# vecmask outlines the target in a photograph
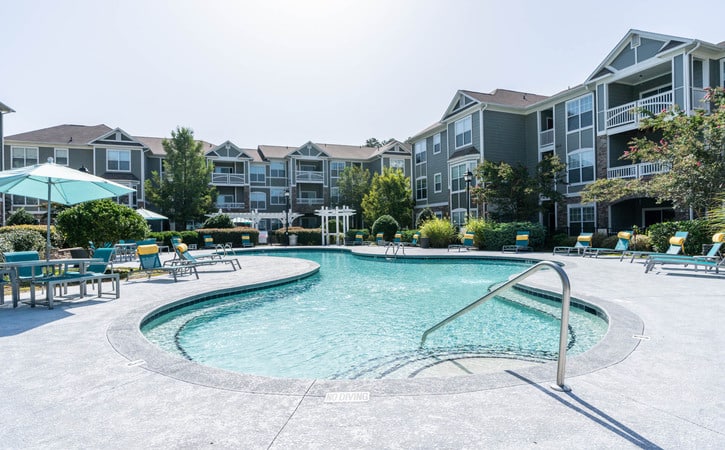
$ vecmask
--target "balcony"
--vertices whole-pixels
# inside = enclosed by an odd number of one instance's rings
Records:
[[[216,185],[224,185],[228,186],[237,185],[245,185],[245,173],[212,173],[211,178],[211,184]]]
[[[641,163],[632,165],[607,168],[607,178],[611,179],[616,178],[638,178],[650,175],[669,172],[670,168],[667,163]]]
[[[296,204],[301,205],[320,205],[324,204],[324,198],[320,197],[311,197],[309,198],[296,198],[295,200]]]
[[[216,207],[220,208],[223,210],[235,210],[244,209],[245,207],[245,203],[243,202],[216,202]]]
[[[639,111],[640,108],[656,115],[665,110],[671,109],[673,105],[673,93],[671,91],[608,109],[606,112],[606,123],[607,129],[622,127],[629,129],[637,128],[641,119],[647,117],[647,114]]]
[[[322,171],[300,170],[296,170],[296,181],[301,182],[324,183],[324,172]]]
[[[550,129],[539,132],[539,147],[543,148],[554,145],[554,129]]]

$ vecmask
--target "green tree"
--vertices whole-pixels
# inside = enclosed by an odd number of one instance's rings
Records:
[[[366,140],[365,147],[379,148],[384,146],[385,145],[394,140],[391,138],[386,140],[380,141],[377,138],[373,137]]]
[[[230,216],[222,213],[223,214],[216,214],[206,219],[203,225],[203,228],[234,228],[235,226]]]
[[[708,89],[706,100],[711,102],[711,114],[699,109],[690,116],[676,108],[649,117],[642,121],[640,129],[648,132],[649,137],[634,138],[621,158],[635,163],[644,162],[658,163],[669,168],[668,172],[655,175],[648,179],[601,179],[591,184],[581,193],[584,202],[600,201],[611,202],[632,196],[646,196],[655,198],[659,204],[669,200],[676,209],[692,208],[698,216],[716,205],[716,199],[725,193],[725,93],[722,88]],[[661,136],[661,139],[654,139],[650,136]]]
[[[557,184],[563,183],[565,165],[556,155],[542,159],[538,164],[534,176],[530,175],[528,169],[520,164],[512,166],[505,162],[495,163],[491,161],[485,161],[476,168],[476,177],[479,181],[478,185],[471,189],[471,196],[479,202],[486,202],[495,206],[491,211],[491,217],[498,221],[522,221],[531,220],[542,208],[540,202],[540,196],[548,197],[552,202],[560,201],[563,196],[556,189]]]
[[[361,226],[362,212],[362,203],[364,195],[370,190],[370,173],[368,169],[364,169],[359,166],[347,166],[341,173],[337,183],[340,201],[338,206],[347,206],[356,210],[355,219],[355,226]]]
[[[143,239],[150,231],[148,224],[134,209],[124,205],[120,205],[109,199],[85,202],[71,207],[58,214],[56,221],[56,227],[60,233],[64,235],[67,245],[74,246],[88,247],[88,241],[103,242],[116,242],[121,239]]]
[[[35,225],[39,224],[38,219],[23,208],[20,208],[10,215],[5,223],[9,226],[16,225]]]
[[[164,139],[163,146],[167,157],[163,160],[164,173],[163,179],[155,170],[145,183],[145,187],[147,199],[159,208],[163,214],[182,226],[189,220],[198,220],[211,209],[215,189],[209,185],[210,177],[213,170],[212,165],[207,165],[201,142],[195,141],[193,137],[193,131],[188,128],[179,127],[171,133],[171,139]]]
[[[402,226],[407,226],[411,224],[412,218],[412,192],[409,178],[404,176],[403,170],[385,167],[382,174],[375,173],[373,177],[369,192],[365,194],[362,203],[363,214],[365,219],[368,223],[373,223],[376,219],[382,215],[387,214],[391,216]]]

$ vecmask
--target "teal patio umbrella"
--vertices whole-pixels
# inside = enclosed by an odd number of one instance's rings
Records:
[[[47,201],[47,232],[46,259],[50,258],[51,241],[50,237],[51,217],[51,202],[67,205],[72,205],[88,201],[125,195],[135,190],[94,175],[64,166],[54,164],[52,158],[48,158],[48,163],[18,168],[0,172],[0,193],[19,195]]]
[[[168,217],[162,215],[153,211],[143,208],[139,208],[135,211],[142,217],[146,220],[148,221],[155,220],[168,220]]]

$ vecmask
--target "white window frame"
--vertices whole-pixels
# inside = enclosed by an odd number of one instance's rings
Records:
[[[405,159],[394,158],[390,158],[390,168],[399,169],[405,171]]]
[[[434,193],[438,193],[442,192],[442,173],[438,172],[440,173],[435,173],[433,177],[434,179],[434,183],[433,189],[434,187]]]
[[[725,58],[720,61],[721,71],[720,70],[721,86],[724,87],[725,87]]]
[[[343,161],[330,161],[329,167],[330,171],[330,174],[331,178],[339,178],[341,174],[344,170],[347,164]],[[333,168],[333,166],[337,167],[339,168]]]
[[[592,230],[596,230],[596,205],[593,203],[588,203],[584,204],[572,204],[567,206],[567,225],[571,236],[572,223],[576,223],[580,224],[581,233],[584,229],[583,223],[593,223]],[[591,209],[593,217],[591,221],[584,221],[584,211],[585,207],[587,209]],[[572,210],[579,210],[581,215],[581,220],[574,222],[572,220]]]
[[[66,166],[70,165],[69,164],[69,149],[67,148],[54,148],[54,160],[55,164]],[[60,153],[65,153],[65,158],[64,156],[65,162],[63,163],[58,161],[60,160],[59,154],[62,154]]]
[[[596,179],[596,157],[594,149],[590,148],[581,148],[583,149],[578,149],[567,154],[567,182],[570,186],[574,186],[588,184],[592,182]],[[589,180],[583,180],[582,169],[590,166],[585,166],[581,165],[581,155],[586,153],[590,153],[591,157],[592,178]],[[577,182],[572,182],[570,179],[569,173],[572,169],[571,170],[572,165],[570,159],[572,157],[578,157],[579,163],[578,169],[580,177],[579,176],[580,180]]]
[[[414,159],[416,165],[421,165],[427,163],[427,158],[426,151],[427,153],[426,144],[426,140],[422,139],[414,143]],[[419,154],[422,155],[419,160],[418,156]]]
[[[438,133],[433,136],[433,154],[439,154],[441,151],[441,133]]]
[[[464,225],[466,221],[466,217],[467,209],[465,208],[458,208],[451,211],[451,222],[455,225],[460,226]]]
[[[106,170],[110,172],[132,172],[131,155],[131,151],[127,149],[120,149],[110,148],[106,150]],[[122,168],[122,163],[127,162],[120,157],[123,155],[128,155],[128,168],[126,169]],[[111,168],[112,161],[116,163],[118,167],[116,168]],[[112,159],[112,155],[117,155],[118,157]]]
[[[427,184],[427,176],[422,176],[415,179],[415,191],[416,201],[427,200],[428,196],[427,195],[428,191]],[[419,190],[421,191],[424,189],[425,190],[425,194],[424,198],[423,196],[419,197]],[[423,183],[422,189],[419,189],[419,181]]]
[[[454,124],[454,142],[455,150],[472,144],[472,116],[470,115],[458,120]],[[458,137],[461,136],[461,144],[458,143]]]
[[[266,165],[250,165],[250,183],[262,184],[266,184]],[[261,170],[262,173],[254,173],[254,169]],[[261,180],[260,178],[261,175]]]
[[[567,101],[565,105],[565,116],[567,133],[570,133],[585,130],[593,127],[594,121],[594,105],[593,94],[587,94],[575,99]],[[581,126],[582,104],[588,104],[588,111],[591,117],[590,124],[585,126]],[[578,117],[577,121],[578,125],[576,128],[570,128],[569,123],[569,119],[574,116]],[[576,106],[576,114],[570,114],[570,110]],[[587,102],[583,101],[587,100]]]
[[[476,166],[476,161],[463,161],[458,163],[450,165],[449,176],[449,187],[451,194],[459,193],[466,190],[466,183],[463,177],[469,170],[473,173]],[[462,172],[458,175],[454,174],[454,170],[460,170],[461,166],[463,168]],[[456,180],[458,183],[458,189],[454,189],[454,183]],[[472,180],[471,187],[475,186],[475,180]]]
[[[286,163],[278,161],[272,161],[270,164],[270,178],[277,178],[286,179]],[[277,166],[281,166],[281,171],[278,167],[274,167]]]
[[[11,168],[16,168],[25,167],[39,163],[39,151],[38,147],[11,146],[11,160],[10,162]],[[13,164],[15,160],[20,158],[15,156],[16,152],[20,152],[21,150],[23,154],[22,158],[23,162],[23,166],[17,166]],[[30,158],[31,164],[28,164],[29,159],[28,156],[29,150],[35,153],[35,159]]]
[[[251,191],[250,194],[250,209],[255,210],[267,210],[267,196],[266,192],[262,191]],[[257,197],[262,196],[264,200],[254,200],[255,193]],[[261,206],[259,205],[261,201]]]
[[[286,205],[285,190],[284,188],[271,188],[270,191],[270,205]]]

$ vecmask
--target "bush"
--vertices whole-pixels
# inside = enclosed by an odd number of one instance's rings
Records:
[[[23,251],[37,251],[44,255],[47,241],[45,236],[31,229],[16,228],[0,234],[0,251],[4,252]]]
[[[164,245],[171,246],[171,237],[180,237],[184,243],[198,243],[198,233],[195,231],[164,231],[162,232],[153,232],[149,233],[149,238],[153,238],[158,241],[162,241]]]
[[[19,225],[38,225],[39,221],[33,215],[28,212],[23,208],[20,208],[8,217],[6,223],[8,226]]]
[[[211,217],[210,217],[204,222],[203,227],[205,229],[213,228],[220,229],[225,229],[234,228],[235,226],[231,219],[229,215],[225,214],[217,214]]]
[[[0,235],[10,233],[14,233],[17,231],[28,231],[36,233],[43,241],[42,249],[44,249],[46,244],[47,225],[16,225],[12,226],[0,227]],[[57,248],[63,247],[65,243],[62,235],[56,230],[55,226],[51,226],[51,243],[52,247]],[[15,250],[19,252],[23,250]]]
[[[363,233],[363,238],[364,240],[368,240],[370,236],[370,233],[368,229],[349,229],[346,234],[346,239],[350,240],[354,240],[356,235],[359,233]]]
[[[529,231],[529,246],[535,248],[542,248],[544,244],[545,236],[544,228],[541,224],[529,222],[511,222],[509,223],[487,223],[476,234],[477,239],[483,243],[483,248],[489,250],[500,251],[504,245],[514,245],[516,241],[516,231]]]
[[[417,230],[402,230],[401,233],[401,237],[403,242],[412,242],[413,236],[418,232],[420,232]]]
[[[258,245],[259,237],[259,230],[247,227],[237,227],[232,229],[220,228],[222,229],[202,228],[196,230],[194,240],[189,240],[183,239],[184,242],[196,242],[200,248],[204,246],[203,237],[205,235],[211,235],[215,244],[223,244],[227,242],[231,242],[233,247],[242,247],[242,235],[247,233],[250,237],[250,239],[254,245]]]
[[[321,228],[312,229],[308,229],[300,227],[289,227],[289,235],[293,234],[297,235],[297,244],[301,246],[317,245],[321,245],[322,241],[321,236]],[[277,242],[284,244],[285,242],[285,228],[280,228],[274,232],[277,238]]]
[[[552,236],[550,241],[551,247],[564,246],[568,246],[570,247],[576,245],[576,237],[570,236],[565,233],[557,233]]]
[[[65,210],[58,214],[56,221],[56,226],[70,246],[78,246],[88,248],[88,241],[101,242],[117,242],[122,239],[128,239],[139,240],[144,238],[150,233],[150,229],[146,221],[130,207],[124,205],[120,205],[109,199],[81,203]]]
[[[484,234],[483,230],[491,225],[483,219],[470,219],[466,224],[465,231],[474,234],[474,246],[477,248],[483,248],[483,238]]]
[[[332,219],[328,221],[328,232],[331,233],[337,233],[338,231],[338,224],[336,220]]]
[[[630,243],[629,249],[637,251],[651,251],[652,247],[650,237],[644,234],[638,234]]]
[[[388,215],[382,215],[375,221],[372,227],[372,232],[373,236],[374,236],[381,232],[384,234],[384,239],[387,241],[392,241],[394,235],[399,229],[399,224],[392,216]]]
[[[713,233],[708,222],[704,220],[692,220],[690,221],[677,221],[654,224],[648,227],[647,232],[652,244],[652,248],[658,252],[665,252],[669,247],[669,239],[674,236],[676,231],[685,231],[690,232],[685,243],[684,253],[690,255],[700,255],[702,252],[702,244],[711,244],[712,235]]]
[[[435,248],[445,248],[450,244],[456,241],[456,231],[453,225],[449,220],[436,218],[426,221],[420,229],[422,237],[429,239],[430,247]]]

